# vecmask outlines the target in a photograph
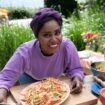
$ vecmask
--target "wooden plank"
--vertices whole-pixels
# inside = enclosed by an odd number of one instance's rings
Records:
[[[17,104],[20,104],[21,103],[20,98],[19,100],[21,90],[25,88],[25,87],[29,85],[30,84],[24,84],[26,85],[21,85],[15,86],[10,89],[10,91],[13,97]]]
[[[97,104],[98,99],[97,98],[97,97],[92,94],[91,91],[91,85],[90,85],[92,81],[89,77],[88,80],[84,79],[86,80],[84,85],[83,90],[80,94],[75,94],[77,95],[70,94],[70,96],[68,98],[62,105],[93,105]],[[27,84],[25,85],[14,86],[13,89],[12,87],[10,91],[13,96],[15,100],[19,105],[20,101],[19,99],[21,90],[23,89],[28,85],[30,84]],[[70,80],[68,78],[64,77],[63,77],[59,79],[70,85]]]

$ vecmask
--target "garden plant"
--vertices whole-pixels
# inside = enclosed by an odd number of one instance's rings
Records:
[[[93,3],[91,6],[89,3],[87,7],[85,3],[85,6],[83,7],[84,6],[80,6],[78,11],[79,15],[79,17],[75,16],[73,12],[70,17],[64,18],[63,17],[64,21],[63,28],[63,33],[64,37],[68,37],[69,38],[73,41],[76,46],[78,51],[84,50],[86,48],[86,44],[82,35],[80,34],[85,33],[86,33],[90,32],[96,34],[94,33],[98,33],[101,36],[98,38],[98,42],[99,42],[97,51],[99,51],[103,53],[105,49],[105,13],[103,9],[99,7],[101,6],[100,5]],[[27,27],[16,25],[9,25],[8,23],[6,24],[0,24],[0,68],[1,70],[12,55],[16,49],[19,45],[34,38],[31,29],[28,27]],[[99,4],[101,4],[100,2]]]

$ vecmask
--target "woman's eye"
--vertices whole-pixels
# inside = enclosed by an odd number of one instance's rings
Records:
[[[46,38],[48,38],[52,35],[48,34],[45,34],[43,36]]]
[[[57,36],[61,34],[61,32],[62,31],[59,30],[55,31],[55,35],[57,35]]]

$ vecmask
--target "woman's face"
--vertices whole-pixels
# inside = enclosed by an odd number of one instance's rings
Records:
[[[51,20],[51,21],[46,22],[40,30],[38,36],[38,38],[40,45],[42,53],[47,56],[48,54],[48,56],[51,55],[53,55],[56,51],[57,53],[57,49],[58,51],[62,40],[61,29],[57,22],[55,20]]]

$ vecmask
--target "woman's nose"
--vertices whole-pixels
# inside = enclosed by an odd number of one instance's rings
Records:
[[[52,35],[51,38],[52,41],[56,41],[56,36],[54,35]]]

